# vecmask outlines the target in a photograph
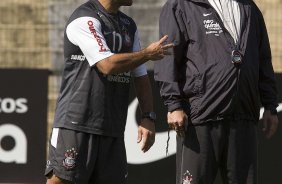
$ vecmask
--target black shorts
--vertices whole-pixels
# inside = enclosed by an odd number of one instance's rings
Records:
[[[176,184],[213,184],[217,174],[218,170],[220,170],[221,176],[223,183],[242,184],[257,184],[257,127],[255,122],[249,121],[216,121],[197,126],[189,126],[184,139],[179,137],[177,139],[177,153],[176,157],[177,161],[177,171]]]
[[[127,184],[127,166],[125,146],[123,137],[109,137],[85,133],[61,128],[59,129],[55,128],[52,132],[49,149],[49,156],[46,167],[45,176],[52,173],[62,179],[70,181],[76,184],[85,184],[89,183],[94,184],[111,184],[115,183],[122,184]]]

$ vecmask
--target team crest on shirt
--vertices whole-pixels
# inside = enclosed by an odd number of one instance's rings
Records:
[[[121,17],[120,16],[120,20],[125,24],[130,25],[130,21],[128,19]]]
[[[123,27],[122,31],[122,35],[124,39],[124,44],[129,47],[132,45],[132,42],[127,29],[124,27]]]
[[[192,184],[192,179],[193,181],[192,176],[188,170],[183,174],[182,184]]]
[[[75,150],[74,148],[71,149],[66,151],[65,154],[65,159],[63,161],[63,166],[68,170],[69,170],[73,169],[76,165],[76,159],[78,154]]]

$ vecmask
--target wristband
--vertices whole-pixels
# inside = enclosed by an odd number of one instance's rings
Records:
[[[156,113],[154,112],[144,112],[142,115],[142,119],[146,118],[151,120],[155,122],[156,118]]]

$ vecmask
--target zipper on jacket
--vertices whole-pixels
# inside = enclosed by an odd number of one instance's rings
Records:
[[[238,46],[235,42],[232,36],[229,31],[228,31],[224,25],[224,24],[218,13],[213,7],[210,3],[207,3],[207,5],[211,8],[213,12],[216,16],[215,16],[216,18],[223,30],[224,35],[226,38],[228,43],[229,43],[231,50],[238,49],[239,49],[240,45],[239,46],[240,41],[239,40],[238,42]],[[239,37],[238,39],[238,40],[241,38]],[[240,35],[242,33],[238,34]]]

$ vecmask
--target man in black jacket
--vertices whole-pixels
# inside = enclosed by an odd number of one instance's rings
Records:
[[[155,63],[155,79],[159,86],[161,95],[168,110],[167,116],[169,127],[177,131],[177,184],[212,184],[220,168],[224,183],[249,184],[257,184],[257,123],[259,119],[260,101],[264,108],[263,121],[263,130],[267,138],[273,137],[278,125],[277,110],[277,95],[268,37],[263,17],[257,6],[250,0],[168,0],[162,10],[160,18],[160,36],[169,35],[168,41],[174,42],[173,54]]]
[[[66,25],[64,41],[64,48],[65,66],[62,80],[62,84],[57,104],[52,134],[50,141],[49,154],[45,174],[48,178],[47,184],[72,183],[81,184],[94,183],[101,184],[126,183],[128,174],[124,142],[124,132],[127,114],[130,80],[133,78],[142,113],[142,118],[138,130],[138,143],[142,142],[141,148],[143,152],[147,152],[154,143],[155,131],[154,121],[156,117],[153,111],[152,94],[150,83],[144,63],[150,60],[157,60],[163,58],[167,53],[167,49],[173,46],[173,44],[162,44],[168,38],[165,36],[157,42],[151,44],[141,51],[136,24],[131,18],[119,11],[119,6],[128,6],[132,4],[132,0],[90,0],[75,10]]]

